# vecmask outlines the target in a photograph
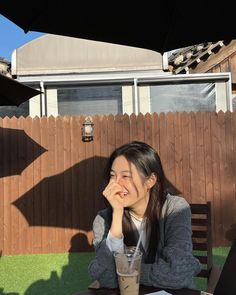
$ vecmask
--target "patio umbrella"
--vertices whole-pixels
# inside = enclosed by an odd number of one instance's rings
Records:
[[[0,74],[0,106],[18,106],[22,103],[28,100],[32,97],[40,94],[42,92],[35,89],[25,85],[15,80],[4,75]]]
[[[36,31],[67,36],[131,46],[149,49],[163,53],[175,49],[206,42],[210,42],[222,40],[230,40],[236,38],[236,27],[234,23],[235,14],[231,2],[227,0],[223,3],[212,1],[205,1],[197,6],[193,3],[190,9],[190,2],[185,0],[161,1],[146,1],[140,5],[137,1],[128,3],[121,1],[105,2],[107,1],[87,1],[79,2],[71,0],[64,1],[60,0],[50,0],[52,1],[41,0],[38,6],[34,1],[20,0],[9,0],[7,1],[1,1],[0,13],[23,29],[26,33],[29,31]]]
[[[25,131],[21,129],[17,129],[5,128],[0,127],[0,154],[5,156],[0,156],[0,177],[2,177],[21,174],[23,170],[42,154],[47,150],[32,139]]]

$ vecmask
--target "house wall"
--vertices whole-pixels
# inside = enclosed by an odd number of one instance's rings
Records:
[[[51,88],[46,90],[46,98],[47,114],[49,116],[57,116],[58,114],[58,108],[57,93],[57,89],[51,89]]]
[[[33,98],[29,100],[29,113],[31,117],[35,117],[36,116],[40,117],[41,115],[41,100],[40,95],[38,95]]]
[[[133,113],[134,102],[133,93],[133,86],[123,86],[122,89],[122,108],[124,115],[125,113],[129,115]]]
[[[150,87],[148,86],[139,86],[139,112],[143,113],[141,114],[145,114],[149,112],[150,112]]]
[[[224,83],[218,83],[216,86],[216,112],[219,112],[220,110],[224,111],[224,112],[228,110],[232,110],[232,107],[229,107],[227,104],[227,100],[225,98],[225,93],[227,92],[226,88],[226,84]]]
[[[18,48],[14,51],[12,63],[12,74],[17,76],[28,75],[62,74],[87,73],[122,71],[137,70],[156,70],[163,71],[163,59],[161,54],[157,52],[145,49],[119,45],[76,38],[46,34],[29,42]]]

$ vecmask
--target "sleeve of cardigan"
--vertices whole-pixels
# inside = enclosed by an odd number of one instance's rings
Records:
[[[95,257],[90,263],[88,267],[88,272],[92,279],[99,281],[101,287],[112,288],[117,288],[118,286],[116,271],[113,254],[110,250],[106,244],[106,238],[107,232],[106,223],[103,217],[99,215],[97,215],[93,223],[93,227],[94,237],[93,242],[95,250]]]
[[[201,266],[199,261],[192,255],[192,243],[191,212],[190,207],[184,198],[179,198],[172,202],[168,206],[167,215],[165,223],[164,237],[164,246],[161,255],[157,258],[155,263],[151,264],[142,264],[141,269],[141,274],[140,283],[146,285],[154,286],[162,288],[166,288],[177,289],[186,287],[187,288],[194,288],[195,286],[193,281],[193,277],[200,272]]]

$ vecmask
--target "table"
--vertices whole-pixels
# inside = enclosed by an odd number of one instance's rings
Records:
[[[103,288],[99,289],[89,289],[85,291],[79,292],[73,295],[118,295],[120,294],[118,289],[106,289]],[[200,295],[201,293],[201,291],[196,290],[184,289],[180,289],[178,290],[165,290],[168,292],[174,295]],[[154,287],[140,286],[140,290],[139,294],[142,295],[153,292],[162,290]]]

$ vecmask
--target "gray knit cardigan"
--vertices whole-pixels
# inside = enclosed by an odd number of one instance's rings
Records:
[[[162,210],[160,221],[160,239],[157,251],[155,262],[151,264],[142,263],[141,268],[140,284],[148,286],[153,286],[161,288],[177,289],[184,288],[195,288],[193,277],[200,272],[201,268],[200,262],[192,255],[192,240],[191,215],[190,206],[184,198],[168,194]],[[98,213],[94,220],[93,225],[94,238],[93,242],[95,250],[95,258],[89,263],[88,272],[92,279],[99,281],[102,287],[113,288],[118,287],[116,272],[113,254],[106,245],[106,238],[110,228],[110,214],[108,209],[104,209]]]

